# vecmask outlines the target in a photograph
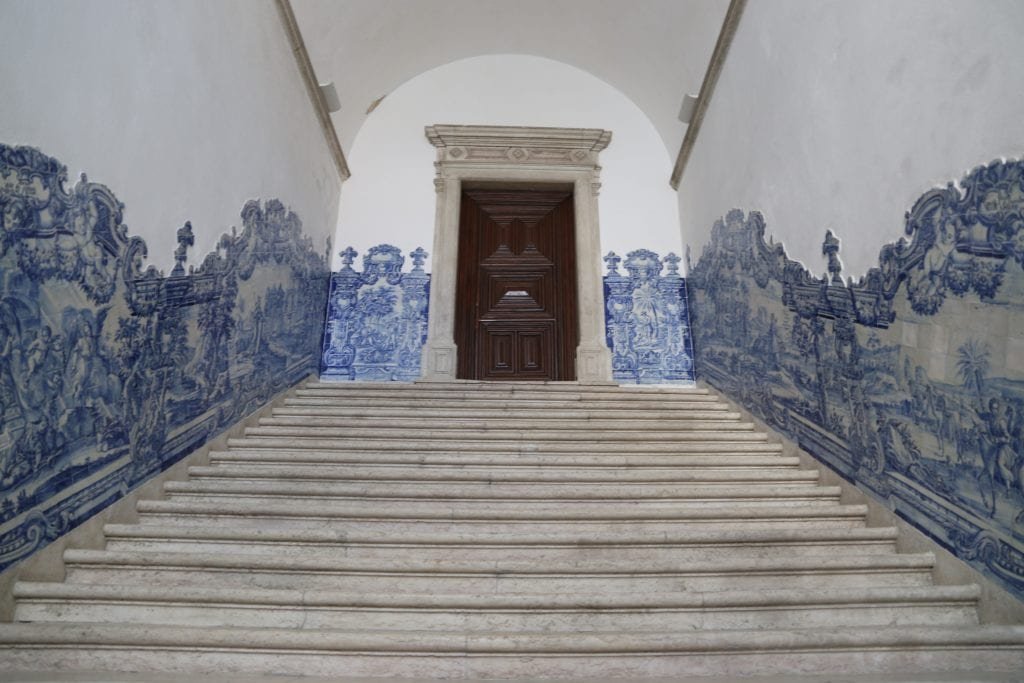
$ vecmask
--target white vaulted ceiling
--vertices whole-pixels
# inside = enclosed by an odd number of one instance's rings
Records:
[[[729,0],[292,0],[294,11],[319,80],[335,82],[343,108],[331,116],[346,153],[365,119],[371,103],[420,73],[453,61],[485,54],[525,54],[546,57],[583,69],[623,92],[646,114],[660,135],[671,158],[676,156],[686,127],[676,119],[684,93],[698,93]]]

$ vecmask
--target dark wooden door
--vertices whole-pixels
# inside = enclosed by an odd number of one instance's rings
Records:
[[[575,380],[575,350],[578,343],[574,232],[574,205],[571,191],[564,190],[468,190],[463,193],[461,206],[456,327],[459,378],[486,380]]]

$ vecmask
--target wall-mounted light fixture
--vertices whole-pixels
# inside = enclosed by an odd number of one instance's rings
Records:
[[[340,100],[337,91],[333,82],[329,82],[325,84],[319,84],[319,88],[329,112],[333,113],[339,111],[341,107]]]
[[[690,124],[697,106],[698,98],[695,96],[685,93],[681,106],[678,117],[680,121],[686,124]]]

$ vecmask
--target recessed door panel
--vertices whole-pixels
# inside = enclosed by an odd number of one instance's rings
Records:
[[[486,321],[481,324],[481,352],[477,378],[483,380],[507,379],[512,378],[536,380],[552,379],[553,367],[556,363],[556,357],[554,341],[556,334],[555,321],[518,322],[520,321]]]

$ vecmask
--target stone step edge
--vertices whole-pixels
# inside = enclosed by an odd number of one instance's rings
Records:
[[[527,416],[532,419],[619,420],[653,421],[662,420],[739,420],[743,414],[731,410],[725,405],[711,409],[703,406],[693,410],[618,410],[561,409],[549,407],[522,407],[513,403],[503,408],[485,408],[474,406],[470,412],[465,406],[439,407],[431,406],[427,407],[419,406],[416,411],[416,417],[425,418],[454,417],[468,419],[501,419]],[[273,406],[272,417],[306,417],[366,419],[408,417],[408,407],[389,407],[385,405],[372,407],[356,406],[318,405],[303,406],[287,404]]]
[[[515,577],[602,576],[649,576],[748,573],[759,575],[770,574],[901,571],[931,571],[936,559],[934,553],[849,555],[840,554],[808,557],[750,558],[733,558],[711,561],[646,562],[641,566],[624,567],[622,562],[594,560],[583,566],[566,562],[563,567],[556,562],[541,563],[534,561],[484,561],[450,560],[418,561],[410,559],[389,563],[376,559],[347,558],[335,560],[319,558],[284,558],[274,555],[243,555],[83,549],[66,549],[63,554],[64,564],[70,568],[109,566],[128,569],[142,569],[162,567],[178,567],[197,570],[232,570],[400,575],[446,575]]]
[[[719,398],[710,396],[693,397],[682,400],[666,400],[662,397],[640,398],[617,397],[593,399],[580,398],[566,399],[547,397],[438,397],[388,396],[384,395],[349,397],[323,394],[318,396],[308,395],[284,397],[276,406],[282,408],[350,409],[363,410],[381,408],[393,410],[424,407],[424,403],[430,404],[427,410],[435,409],[448,411],[463,410],[485,410],[506,412],[516,410],[542,411],[547,410],[559,410],[592,413],[598,415],[617,411],[636,414],[651,410],[673,415],[684,415],[692,411],[734,412],[736,408]],[[344,405],[344,400],[352,400],[352,404]]]
[[[531,455],[541,454],[562,455],[587,455],[591,453],[590,449],[600,449],[602,442],[582,443],[553,442],[542,448],[535,442],[518,441],[457,443],[442,440],[432,441],[411,441],[404,439],[355,441],[343,439],[310,438],[297,444],[295,439],[269,436],[250,436],[246,437],[228,437],[227,444],[228,448],[251,449],[299,449],[303,451],[356,452],[399,451],[405,453],[493,453],[502,454],[521,453]],[[757,453],[780,453],[784,450],[781,444],[764,440],[758,441],[693,443],[689,442],[653,444],[639,443],[616,443],[612,452],[592,454],[597,457],[605,455],[617,457],[639,456],[664,453],[670,450],[681,455],[689,453],[716,453],[727,455],[734,450],[738,454]]]
[[[720,654],[728,656],[743,653],[841,651],[908,651],[986,648],[1019,651],[1024,664],[1024,626],[991,625],[968,628],[915,626],[788,630],[740,630],[669,632],[532,632],[351,631],[201,627],[116,625],[87,623],[55,623],[51,624],[0,624],[0,650],[17,647],[134,648],[194,651],[236,651],[240,654],[253,652],[382,655],[410,654],[575,656],[624,654],[644,657],[674,654]]]
[[[322,519],[347,519],[364,521],[447,522],[607,522],[672,521],[686,520],[710,523],[720,521],[805,521],[829,519],[855,520],[866,519],[868,505],[838,505],[825,507],[769,505],[735,509],[692,509],[676,510],[663,508],[642,510],[629,509],[621,510],[609,509],[605,506],[598,510],[586,511],[558,509],[542,510],[501,510],[497,511],[444,509],[407,512],[400,510],[345,507],[336,509],[326,508],[321,504],[271,505],[230,501],[217,504],[166,500],[139,500],[135,508],[142,514],[317,518]]]
[[[740,413],[728,413],[709,416],[689,414],[671,417],[638,416],[634,417],[581,417],[551,415],[552,411],[537,411],[541,416],[528,416],[512,409],[502,416],[483,416],[467,411],[458,411],[459,415],[430,415],[428,411],[416,411],[416,415],[352,415],[282,414],[275,410],[273,414],[258,418],[258,424],[264,426],[283,426],[302,425],[336,427],[360,426],[374,428],[393,425],[397,428],[419,429],[424,425],[436,425],[439,420],[444,420],[446,429],[487,429],[510,424],[517,428],[525,422],[529,423],[531,429],[590,429],[597,428],[620,431],[627,429],[649,429],[662,425],[661,429],[670,431],[674,429],[694,429],[691,424],[708,424],[715,428],[744,429],[752,428],[752,423],[742,422]]]
[[[172,586],[85,584],[17,581],[11,593],[18,604],[53,602],[64,604],[74,602],[137,603],[216,607],[249,606],[296,608],[336,608],[426,611],[522,611],[537,612],[594,611],[643,611],[797,608],[815,609],[887,606],[973,606],[981,596],[981,589],[977,584],[877,587],[833,588],[826,590],[795,589],[596,594],[589,592],[581,594],[564,593],[518,594],[485,593],[471,594],[434,593],[381,593],[316,590],[232,588],[176,585]]]
[[[374,466],[387,467],[506,468],[585,469],[675,469],[681,467],[743,468],[748,467],[797,467],[802,463],[797,456],[787,456],[775,451],[731,454],[727,453],[688,453],[669,455],[555,453],[546,454],[463,453],[452,455],[447,452],[424,452],[418,454],[411,449],[375,452],[321,449],[285,449],[239,448],[227,450],[214,450],[209,453],[210,460],[234,465],[249,463],[262,466],[274,464],[304,466],[327,464],[357,467]]]
[[[108,539],[193,540],[259,543],[285,543],[415,547],[420,546],[471,547],[568,547],[582,549],[589,547],[621,547],[708,546],[800,543],[804,544],[878,542],[894,542],[899,533],[896,527],[749,530],[739,529],[713,530],[695,530],[688,533],[674,532],[634,532],[627,536],[589,532],[581,534],[470,534],[437,532],[387,535],[325,530],[305,530],[227,529],[216,527],[127,524],[105,524],[102,530]]]
[[[702,418],[661,420],[657,419],[601,419],[587,420],[564,418],[543,419],[531,417],[488,418],[439,416],[435,417],[379,417],[315,416],[304,415],[290,416],[271,415],[259,418],[254,426],[284,428],[308,428],[340,430],[368,429],[394,431],[420,430],[439,431],[451,431],[464,430],[468,432],[489,431],[517,432],[521,431],[560,432],[568,433],[596,431],[603,433],[633,432],[640,431],[681,433],[726,431],[741,432],[754,430],[753,424],[735,419],[712,419]]]
[[[500,381],[432,382],[387,382],[317,381],[313,380],[294,387],[296,391],[339,390],[347,392],[373,391],[406,393],[416,391],[455,391],[517,393],[615,393],[661,395],[707,395],[711,393],[708,389],[691,385],[643,385],[610,383],[612,384],[589,384],[574,382],[544,382],[524,381],[504,382]]]
[[[346,487],[323,484],[290,487],[277,484],[243,486],[241,482],[224,482],[208,486],[195,482],[165,482],[163,490],[168,496],[178,499],[201,497],[222,500],[228,498],[315,500],[348,500],[465,502],[497,501],[504,502],[517,501],[524,504],[538,502],[598,502],[621,503],[625,501],[643,502],[746,501],[808,500],[841,499],[839,487],[828,486],[763,484],[740,487],[721,484],[673,485],[671,490],[658,490],[651,486],[635,485],[647,491],[638,492],[623,485],[593,484],[596,490],[542,491],[535,485],[522,491],[510,487],[524,487],[520,484],[471,485],[461,484],[461,491],[450,484],[427,490],[432,484],[376,486],[371,490],[354,485]],[[579,489],[582,485],[550,485],[573,489]]]
[[[612,391],[592,391],[576,389],[553,391],[523,388],[514,390],[486,389],[465,390],[457,388],[451,389],[407,388],[403,390],[388,389],[383,386],[355,388],[339,391],[333,387],[297,387],[287,394],[287,398],[319,399],[324,398],[350,398],[369,399],[396,398],[401,400],[420,399],[472,401],[478,400],[495,401],[547,401],[567,403],[618,401],[623,402],[657,402],[679,404],[723,401],[720,396],[707,390],[692,390],[669,392],[616,390]]]
[[[341,402],[360,403],[364,405],[381,405],[385,402],[392,405],[408,404],[414,402],[429,402],[438,404],[481,405],[492,405],[502,403],[521,403],[525,407],[538,407],[530,404],[544,404],[562,407],[566,409],[604,409],[614,407],[630,409],[632,404],[658,408],[662,410],[686,410],[692,407],[709,406],[730,406],[720,396],[709,394],[681,394],[556,392],[455,392],[381,392],[377,391],[345,392],[301,389],[284,396],[284,405],[337,404]]]
[[[457,387],[451,388],[406,387],[402,391],[379,384],[339,390],[333,386],[296,386],[285,396],[294,398],[341,397],[366,398],[397,398],[402,399],[426,397],[441,400],[545,400],[567,402],[591,401],[598,402],[609,400],[682,403],[712,401],[722,401],[720,395],[707,389],[695,388],[677,391],[625,390],[613,387],[609,390],[590,390],[577,387],[560,390],[521,387],[517,389],[487,388],[466,389]]]
[[[723,430],[676,430],[672,431],[585,429],[571,431],[567,430],[498,429],[468,430],[461,426],[401,429],[389,427],[385,428],[343,427],[251,426],[245,428],[245,436],[275,436],[293,438],[300,443],[307,439],[337,439],[341,440],[358,439],[375,441],[393,439],[405,440],[407,444],[431,440],[451,440],[456,437],[460,442],[495,441],[505,441],[513,443],[561,442],[568,441],[595,443],[614,441],[643,441],[649,443],[684,441],[730,442],[760,442],[767,441],[767,434],[753,430],[753,423],[747,423],[740,428]]]
[[[611,468],[607,471],[589,472],[589,476],[583,476],[583,472],[551,472],[552,476],[545,477],[546,470],[539,466],[532,472],[522,470],[502,471],[491,469],[434,468],[427,466],[395,471],[367,472],[348,468],[328,469],[322,464],[317,468],[286,466],[249,468],[214,466],[190,466],[187,471],[190,478],[209,480],[262,480],[330,482],[342,481],[368,483],[420,482],[455,483],[517,483],[560,484],[569,483],[592,484],[642,484],[740,482],[816,482],[820,476],[818,471],[795,468],[740,467],[726,468],[705,467],[694,471],[683,468],[665,468],[665,472],[634,471],[624,468]]]

